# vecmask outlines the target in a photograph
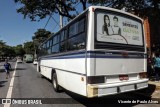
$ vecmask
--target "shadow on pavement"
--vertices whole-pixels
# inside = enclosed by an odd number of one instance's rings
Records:
[[[140,90],[134,92],[136,93],[147,97],[151,97],[153,93],[154,93],[156,89],[156,85],[150,84],[148,84],[148,88],[147,88]]]
[[[17,78],[21,76],[15,76],[13,77],[17,77]]]
[[[0,81],[0,87],[6,86],[4,85],[3,84],[9,81]]]
[[[105,107],[107,106],[112,107],[119,106],[119,104],[121,104],[121,106],[126,107],[132,107],[136,105],[138,104],[136,102],[135,104],[133,103],[132,102],[134,99],[136,101],[139,100],[143,101],[144,99],[146,100],[150,100],[150,98],[145,98],[142,96],[139,98],[133,96],[132,93],[124,93],[115,95],[111,95],[103,97],[95,98],[87,98],[76,94],[69,91],[65,90],[65,93],[72,97],[75,101],[74,103],[76,103],[77,102],[82,104],[88,107]],[[122,101],[132,101],[130,102],[132,103],[119,103]]]
[[[151,96],[153,92],[154,92],[156,87],[155,85],[151,85],[149,84],[148,88],[139,90],[137,91],[130,92],[124,93],[114,95],[104,96],[106,97],[92,98],[87,98],[72,92],[64,89],[61,91],[60,92],[60,93],[64,92],[72,98],[70,98],[66,100],[73,101],[73,104],[78,104],[80,103],[88,107],[105,107],[107,106],[112,107],[119,106],[120,103],[122,107],[132,107],[139,104],[140,103],[132,103],[133,99],[135,101],[139,100],[140,101],[145,101],[143,100],[147,101],[151,100]],[[123,103],[120,101],[131,101],[131,103]],[[48,80],[50,82],[52,81],[48,79],[44,77],[42,77]],[[140,93],[142,94],[137,94]],[[65,100],[64,101],[65,103]]]
[[[0,73],[4,73],[6,71],[4,69],[0,69]],[[8,70],[11,72],[12,72],[15,70],[13,69]]]
[[[4,69],[0,69],[0,73],[4,73],[6,71]]]

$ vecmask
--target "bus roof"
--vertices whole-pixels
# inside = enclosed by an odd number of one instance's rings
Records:
[[[108,7],[102,6],[90,6],[89,9],[89,11],[92,11],[92,8],[96,9],[97,8],[101,9],[105,9],[117,12],[125,14],[136,18],[142,21],[143,21],[143,19],[135,15],[125,11],[121,10]]]

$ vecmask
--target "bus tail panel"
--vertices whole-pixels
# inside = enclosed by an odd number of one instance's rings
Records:
[[[136,53],[138,54],[134,53],[127,53],[126,55],[122,54],[125,52],[104,52],[100,53],[96,53],[96,68],[95,73],[96,71],[95,75],[97,76],[98,75],[109,75],[130,74],[144,72],[146,72],[146,65],[145,61],[146,62],[145,56],[144,54]]]
[[[90,57],[88,57],[87,62],[88,66],[90,64],[89,60],[93,60],[95,63],[91,65],[90,65],[90,69],[93,68],[95,69],[93,73],[93,71],[87,71],[87,97],[97,97],[104,96],[112,94],[116,94],[125,92],[137,90],[142,89],[148,87],[148,80],[146,74],[146,61],[145,54],[139,53],[126,53],[128,54],[124,56],[123,52],[108,52],[102,51],[104,52],[100,52],[94,51],[96,52],[90,52]]]
[[[111,84],[88,84],[87,87],[87,97],[91,98],[92,97],[99,97],[109,95],[122,93],[126,92],[133,91],[145,88],[149,87],[148,86],[148,79],[141,79],[143,80],[131,81],[122,82]]]

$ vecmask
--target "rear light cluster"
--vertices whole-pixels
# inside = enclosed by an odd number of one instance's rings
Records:
[[[125,80],[129,80],[129,76],[124,74],[125,75],[119,75],[119,80],[121,81]]]
[[[139,72],[139,77],[140,79],[147,78],[147,73],[145,72],[141,72],[140,74]]]

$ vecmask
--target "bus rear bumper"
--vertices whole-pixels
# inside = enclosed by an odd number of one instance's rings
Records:
[[[149,87],[148,86],[148,79],[143,79],[141,80],[130,81],[117,83],[112,84],[114,83],[96,84],[88,84],[87,87],[87,96],[88,98],[97,97],[106,96],[108,95],[121,93],[126,92],[137,90],[145,88]]]

